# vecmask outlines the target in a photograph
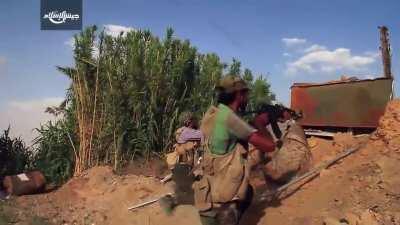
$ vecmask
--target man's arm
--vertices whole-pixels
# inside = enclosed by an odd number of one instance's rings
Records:
[[[232,133],[239,139],[247,141],[252,144],[257,148],[264,152],[272,152],[275,148],[275,144],[272,138],[267,136],[263,135],[262,131],[258,131],[250,126],[236,115],[234,113],[228,117],[227,122],[228,127],[231,133]],[[255,118],[254,125],[256,127],[265,127],[268,122],[267,118],[263,116],[258,116]]]
[[[264,112],[257,115],[254,120],[253,123],[256,129],[261,132],[261,133],[267,137],[272,137],[270,133],[266,128],[268,124],[270,124],[273,132],[276,138],[276,139],[280,139],[282,135],[282,133],[277,123],[277,120],[275,119],[271,119],[268,113],[266,112]]]
[[[263,135],[261,132],[257,131],[252,133],[249,138],[248,141],[258,149],[264,152],[273,152],[275,149],[275,144],[271,137],[269,138]]]
[[[255,127],[258,131],[251,134],[248,140],[250,142],[249,143],[253,144],[256,148],[264,152],[271,152],[275,150],[275,144],[271,135],[266,128],[266,127],[270,121],[268,115],[268,113],[261,113],[255,117],[253,123]]]
[[[269,122],[269,120],[268,113],[264,112],[257,115],[254,119],[251,124],[253,126],[263,135],[269,138],[273,139],[272,135],[271,134],[266,127]]]

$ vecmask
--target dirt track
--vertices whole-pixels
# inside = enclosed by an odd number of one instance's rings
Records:
[[[363,143],[367,143],[365,148],[341,161],[327,170],[322,171],[321,175],[280,201],[269,203],[254,203],[241,221],[241,225],[271,225],[282,224],[292,225],[309,224],[322,225],[324,221],[329,225],[340,224],[339,220],[348,222],[341,224],[360,225],[373,225],[377,224],[394,225],[400,224],[400,155],[399,151],[400,141],[400,101],[396,100],[389,105],[377,131],[370,137],[364,137],[354,138],[345,134],[338,135],[333,141],[324,139],[312,138],[315,146],[312,151],[316,164],[331,158],[347,147]],[[167,216],[156,204],[131,212],[126,209],[130,206],[171,191],[168,186],[160,184],[157,179],[143,176],[130,175],[116,176],[109,167],[97,167],[91,169],[83,177],[75,178],[56,191],[46,194],[20,197],[16,199],[19,206],[27,212],[31,212],[50,219],[53,224],[99,224],[103,225],[148,224],[176,225],[181,224],[199,224],[198,216],[195,209],[191,206],[179,206],[172,216]],[[262,182],[253,182],[260,188]]]

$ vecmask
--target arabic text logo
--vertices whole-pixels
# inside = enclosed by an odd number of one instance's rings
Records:
[[[79,14],[75,14],[67,13],[65,10],[61,12],[55,11],[49,12],[49,13],[44,15],[43,18],[44,19],[49,19],[49,21],[55,24],[60,24],[65,23],[67,19],[69,19],[73,21],[79,19]]]

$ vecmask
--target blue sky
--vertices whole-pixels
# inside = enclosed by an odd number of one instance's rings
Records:
[[[262,74],[267,77],[280,102],[289,103],[290,85],[294,82],[319,82],[337,79],[344,74],[363,78],[380,76],[382,72],[379,50],[378,25],[387,25],[390,30],[393,59],[393,72],[396,77],[400,71],[400,15],[400,2],[395,0],[378,1],[358,0],[334,0],[330,1],[298,0],[255,1],[249,0],[234,1],[176,0],[165,1],[125,0],[104,1],[96,0],[84,0],[83,9],[83,26],[94,24],[99,26],[116,25],[141,29],[148,29],[158,36],[163,36],[167,27],[173,27],[177,37],[190,40],[201,52],[215,52],[227,63],[234,57],[240,60],[243,66],[249,68],[256,74]],[[15,135],[29,136],[28,131],[47,118],[42,112],[46,104],[55,104],[62,99],[69,81],[55,70],[55,65],[68,65],[72,63],[72,48],[66,43],[76,31],[41,31],[39,18],[40,0],[1,0],[0,5],[0,26],[2,30],[0,37],[0,118],[1,129],[11,123],[16,128]],[[399,93],[397,84],[394,92]]]

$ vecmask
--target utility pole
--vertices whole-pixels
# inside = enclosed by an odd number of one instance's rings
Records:
[[[384,77],[389,78],[394,78],[392,77],[391,68],[391,55],[390,51],[391,51],[390,47],[389,38],[388,28],[385,26],[381,26],[377,28],[381,29],[380,30],[380,40],[381,44],[380,48],[382,57],[382,60],[384,72]]]

